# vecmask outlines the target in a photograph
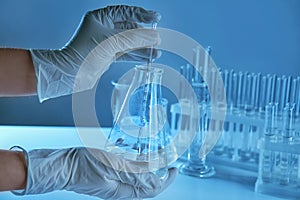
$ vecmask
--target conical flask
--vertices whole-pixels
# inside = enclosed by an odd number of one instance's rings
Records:
[[[163,100],[161,92],[161,82],[163,71],[163,69],[159,68],[156,64],[152,64],[152,66],[136,66],[134,70],[132,81],[128,88],[122,104],[114,119],[114,123],[106,142],[105,149],[110,152],[114,153],[128,160],[138,162],[147,163],[147,167],[149,171],[156,172],[162,169],[166,169],[168,162],[165,148],[167,143],[168,131],[167,125],[166,102]]]

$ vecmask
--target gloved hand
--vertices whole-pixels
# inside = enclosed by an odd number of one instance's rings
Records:
[[[37,91],[40,102],[50,98],[66,95],[85,90],[90,89],[94,86],[97,80],[108,68],[113,61],[133,61],[144,62],[148,61],[150,53],[150,47],[157,45],[160,41],[158,33],[154,30],[141,28],[142,26],[138,23],[154,23],[160,21],[160,16],[157,12],[145,10],[142,8],[122,5],[120,6],[112,6],[88,12],[84,17],[76,33],[67,45],[61,49],[57,50],[30,50],[38,82],[37,87]],[[159,57],[159,52],[153,51],[153,58]]]
[[[169,174],[167,180],[162,180],[153,173],[145,171],[142,174],[137,171],[143,171],[139,164],[127,161],[116,155],[111,153],[96,149],[78,148],[68,148],[70,149],[54,150],[47,149],[33,150],[27,153],[27,179],[25,191],[19,193],[13,192],[17,195],[40,194],[58,190],[64,190],[73,191],[77,193],[90,195],[106,199],[124,199],[145,198],[154,197],[165,189],[175,178],[178,171],[174,168],[169,170]]]

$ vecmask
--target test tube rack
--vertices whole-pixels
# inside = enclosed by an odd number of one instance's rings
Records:
[[[279,142],[281,136],[276,136],[277,142],[271,143],[261,139],[259,143],[260,153],[261,157],[259,165],[259,171],[258,178],[255,185],[255,191],[258,192],[272,195],[287,198],[300,198],[300,136],[295,137],[291,143]],[[262,173],[262,169],[264,166],[263,155],[266,151],[270,152],[274,157],[274,164],[270,172],[271,180],[264,180]]]
[[[223,129],[220,137],[213,150],[207,156],[207,162],[213,165],[216,170],[216,176],[223,178],[246,182],[255,185],[255,191],[260,192],[277,195],[278,193],[284,195],[291,194],[295,197],[299,197],[300,187],[300,120],[300,76],[296,77],[289,76],[266,75],[243,72],[238,73],[233,70],[226,70],[218,69],[223,79],[226,95],[227,107],[227,111]],[[294,115],[295,119],[294,123],[295,131],[295,135],[292,143],[280,143],[279,136],[277,136],[277,143],[264,143],[265,116],[265,107],[269,102],[274,102],[278,103],[278,118],[282,120],[282,115],[285,105],[288,103],[294,104]],[[273,183],[262,181],[260,169],[262,168],[262,153],[267,150],[271,151],[278,155],[285,153],[294,157],[293,162],[287,163],[289,169],[292,168],[292,176],[286,185],[280,184],[278,178],[274,178]],[[178,103],[170,106],[171,118],[171,131],[176,132],[180,118],[180,107]],[[180,67],[185,73],[183,75],[192,85],[196,73],[190,65]],[[277,163],[274,167],[274,177],[280,177]],[[178,160],[184,163],[188,158],[188,154],[186,153]]]
[[[278,105],[274,104],[265,107],[267,111],[265,121],[265,134],[259,141],[258,146],[260,150],[259,169],[258,178],[255,185],[255,191],[281,197],[290,198],[300,198],[300,130],[299,126],[300,122],[299,119],[295,119],[294,105],[287,104],[282,114],[276,114]]]

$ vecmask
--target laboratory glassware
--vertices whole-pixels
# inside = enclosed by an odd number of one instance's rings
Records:
[[[260,154],[259,171],[258,178],[255,185],[255,191],[257,192],[269,194],[275,196],[285,197],[295,199],[300,199],[300,161],[299,163],[300,155],[300,142],[299,127],[296,127],[297,121],[295,114],[295,103],[287,103],[284,107],[282,112],[279,116],[277,113],[277,120],[274,120],[274,113],[276,113],[276,108],[268,106],[266,108],[266,133],[263,139],[259,141]]]
[[[269,103],[266,107],[265,112],[265,124],[264,141],[267,143],[273,143],[276,141],[275,138],[277,134],[278,129],[277,125],[278,105],[278,104]],[[271,182],[273,177],[272,178],[272,174],[274,169],[275,160],[275,156],[274,152],[269,150],[266,150],[262,152],[261,159],[262,164],[261,167],[261,171],[260,169],[262,181],[267,182]]]
[[[118,113],[121,107],[124,100],[129,87],[129,84],[131,83],[119,83],[115,81],[111,81],[111,83],[114,87],[114,89],[112,95],[111,104],[111,108],[113,116],[113,121],[115,120]]]
[[[163,104],[161,90],[161,80],[163,71],[158,64],[153,64],[150,66],[136,66],[133,79],[128,89],[123,102],[118,113],[115,117],[113,127],[110,132],[106,143],[105,148],[108,151],[116,154],[128,160],[143,163],[147,163],[147,165],[143,165],[144,169],[156,173],[162,178],[166,176],[168,164],[172,161],[176,160],[176,155],[172,148],[166,144],[168,135],[169,135],[168,128],[166,128],[167,118],[166,112]]]
[[[282,129],[281,134],[282,137],[280,138],[284,144],[288,144],[292,143],[293,138],[295,135],[295,119],[294,108],[294,104],[292,104],[288,103],[284,108],[283,115],[283,125]],[[289,183],[290,178],[289,176],[291,164],[291,159],[292,154],[290,153],[284,152],[280,152],[280,184],[285,185]]]
[[[199,114],[200,112],[200,117],[199,121],[198,130],[191,145],[188,150],[188,158],[186,162],[181,166],[180,167],[180,173],[183,174],[196,177],[203,178],[207,178],[212,176],[216,173],[215,172],[214,168],[210,166],[206,163],[206,157],[199,157],[199,151],[204,141],[206,134],[208,130],[209,119],[208,112],[208,108],[207,104],[203,103],[202,102],[199,106],[200,109]]]

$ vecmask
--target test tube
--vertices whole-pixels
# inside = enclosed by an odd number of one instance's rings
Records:
[[[237,101],[238,97],[238,77],[237,73],[234,72],[232,78],[233,89],[232,93],[233,105],[233,111],[235,112],[239,112],[237,111],[238,109],[238,99]]]
[[[258,73],[257,76],[256,86],[255,95],[255,100],[254,104],[255,106],[255,110],[258,114],[259,112],[260,96],[261,84],[261,77],[262,77],[261,73]]]
[[[213,68],[209,70],[209,77],[210,83],[209,81],[212,91],[209,91],[211,95],[215,96],[216,98],[217,96],[217,85],[215,84],[216,82],[215,77],[216,79],[216,73],[218,73],[215,68]]]
[[[183,98],[185,95],[185,90],[183,84],[183,78],[186,78],[186,72],[187,74],[186,69],[186,67],[184,66],[180,66],[180,74],[183,75],[179,77],[180,83],[179,88],[180,86],[179,91],[179,96],[180,94],[179,98]]]
[[[266,135],[268,139],[273,139],[269,141],[271,142],[271,141],[273,142],[274,137],[272,136],[276,136],[277,133],[278,135],[278,117],[277,119],[278,113],[278,103],[270,103],[266,105],[265,122],[265,137]]]
[[[257,75],[253,73],[252,76],[252,81],[251,96],[251,100],[250,102],[252,110],[251,112],[254,114],[255,110],[255,103],[256,97],[257,91],[256,93],[257,87],[257,77],[258,77]]]
[[[297,178],[296,176],[297,182],[297,187],[300,187],[300,155],[299,154],[297,155],[298,161],[296,164],[297,166]]]
[[[214,150],[213,148],[215,154],[218,155],[222,155],[224,152],[224,136],[223,125],[222,121],[218,120],[211,120],[212,129],[210,130],[213,130],[215,132],[221,132],[221,133],[216,144],[215,143]]]
[[[300,116],[300,76],[298,76],[297,79],[298,87],[296,97],[297,98],[296,101],[296,106],[295,113],[297,117]],[[299,167],[300,169],[300,166]],[[299,181],[300,183],[300,180]]]
[[[293,136],[294,138],[295,130],[295,116],[294,112],[295,104],[293,103],[287,103],[284,109],[283,116],[283,128],[282,135],[284,139],[287,139],[287,141],[290,141]]]
[[[204,59],[203,74],[203,78],[207,81],[209,82],[209,78],[210,78],[208,75],[209,71],[210,59],[211,52],[211,48],[209,45],[206,49],[205,57]]]
[[[241,161],[246,161],[250,160],[252,153],[251,155],[251,150],[252,132],[252,126],[250,125],[243,125],[243,127],[240,134],[242,134],[242,137],[240,153],[239,152]]]
[[[266,103],[266,99],[267,83],[267,77],[265,76],[263,76],[261,80],[261,86],[260,95],[259,106],[259,110],[260,114],[263,114],[265,110]]]
[[[265,103],[267,104],[272,102],[272,77],[269,73],[267,76],[267,84],[266,97],[266,101]]]
[[[237,112],[240,113],[243,107],[243,90],[244,80],[243,82],[244,78],[244,74],[241,72],[239,72],[238,77],[238,83],[237,98]]]
[[[225,103],[227,99],[226,92],[226,86],[227,88],[226,84],[227,84],[225,80],[224,70],[223,72],[220,68],[218,71],[216,71],[214,82],[216,90],[215,92],[217,92],[217,100],[220,102],[224,102],[225,100]],[[222,77],[221,82],[222,80],[223,84],[219,84],[219,79],[218,77],[220,76]],[[219,76],[218,75],[219,72]]]
[[[235,87],[233,83],[233,78],[234,70],[230,70],[228,80],[227,98],[229,99],[228,104],[230,107],[229,106],[230,110],[231,111],[232,111],[234,106],[234,92],[232,91],[235,91],[233,87]]]
[[[282,112],[284,108],[285,104],[286,94],[287,96],[286,92],[287,94],[286,89],[287,91],[287,80],[286,76],[283,75],[281,78],[282,82],[280,83],[282,83],[281,87],[282,85],[281,90],[281,95],[279,105],[279,112]]]
[[[290,94],[290,98],[289,102],[291,103],[295,103],[296,104],[297,97],[296,94],[297,96],[298,83],[296,78],[294,78],[293,80],[292,78],[291,89]]]
[[[235,81],[233,84],[234,80],[236,81],[236,74],[232,68],[230,71],[226,70],[224,72],[224,80],[226,87],[226,93],[228,109],[230,109],[230,112],[232,112],[234,108],[235,103],[234,105],[235,100],[234,95],[236,95],[235,91],[237,86]],[[229,156],[231,159],[234,151],[233,132],[233,123],[228,121],[225,121],[224,126],[223,136],[224,140],[224,147],[228,156]],[[235,78],[232,77],[234,77],[235,75]]]
[[[248,161],[251,157],[251,146],[250,144],[252,140],[252,126],[250,125],[240,124],[241,143],[240,156],[241,160],[246,161]],[[245,74],[244,72],[242,91],[242,103],[246,115],[252,114],[251,96],[252,86],[252,75],[247,72]]]
[[[191,65],[190,64],[186,64],[186,71],[187,69],[186,74],[186,79],[190,82],[188,83],[192,83],[192,71],[193,69]]]
[[[283,112],[283,126],[282,135],[283,143],[287,145],[291,144],[293,138],[295,133],[295,121],[294,108],[294,104],[286,104],[286,105]],[[286,185],[290,182],[290,178],[289,171],[290,173],[292,154],[290,153],[284,152],[280,152],[280,184],[285,185]]]
[[[266,105],[265,112],[265,124],[264,139],[266,143],[274,143],[275,141],[277,130],[277,120],[278,104],[276,103],[270,103]],[[262,162],[260,170],[261,176],[261,177],[264,182],[271,182],[273,179],[273,171],[275,159],[275,152],[270,150],[264,149],[261,155]]]
[[[245,111],[246,115],[251,115],[253,114],[252,110],[253,112],[252,105],[253,107],[252,101],[252,97],[255,95],[252,93],[255,88],[254,86],[253,88],[253,75],[248,74],[246,78],[246,82],[245,97],[244,101],[245,107]]]
[[[291,102],[290,100],[291,96],[291,92],[292,80],[292,76],[291,76],[287,77],[287,78],[286,93],[284,105],[286,105],[286,104]]]
[[[281,77],[277,77],[276,81],[276,85],[275,98],[274,102],[278,102],[280,106],[281,97],[282,83],[282,79]]]
[[[198,83],[199,81],[200,83],[200,75],[198,71],[198,69],[199,71],[201,67],[200,64],[200,53],[201,49],[200,46],[198,46],[194,48],[193,51],[194,66],[193,81],[194,82]]]
[[[271,90],[271,102],[275,102],[275,97],[276,85],[277,75],[274,74],[272,77]]]
[[[229,95],[231,94],[229,92],[230,90],[228,86],[229,84],[229,72],[228,70],[224,70],[222,74],[223,74],[223,80],[225,89],[226,95],[227,106],[231,106],[229,105],[231,104]]]
[[[252,158],[257,162],[258,162],[259,154],[259,152],[257,148],[257,143],[259,139],[259,133],[256,125],[251,125],[250,129],[251,133],[251,139],[250,143],[251,153]],[[253,73],[251,75],[252,79],[252,83],[250,97],[250,106],[252,107],[247,108],[248,112],[247,112],[249,116],[253,116],[255,113],[255,103],[257,91],[257,79],[258,75]]]
[[[247,72],[242,73],[244,74],[243,76],[242,91],[242,100],[241,104],[242,106],[242,110],[246,109],[245,108],[246,102],[247,104],[246,100],[247,96],[247,92],[248,80],[247,81],[248,75],[249,73]]]

